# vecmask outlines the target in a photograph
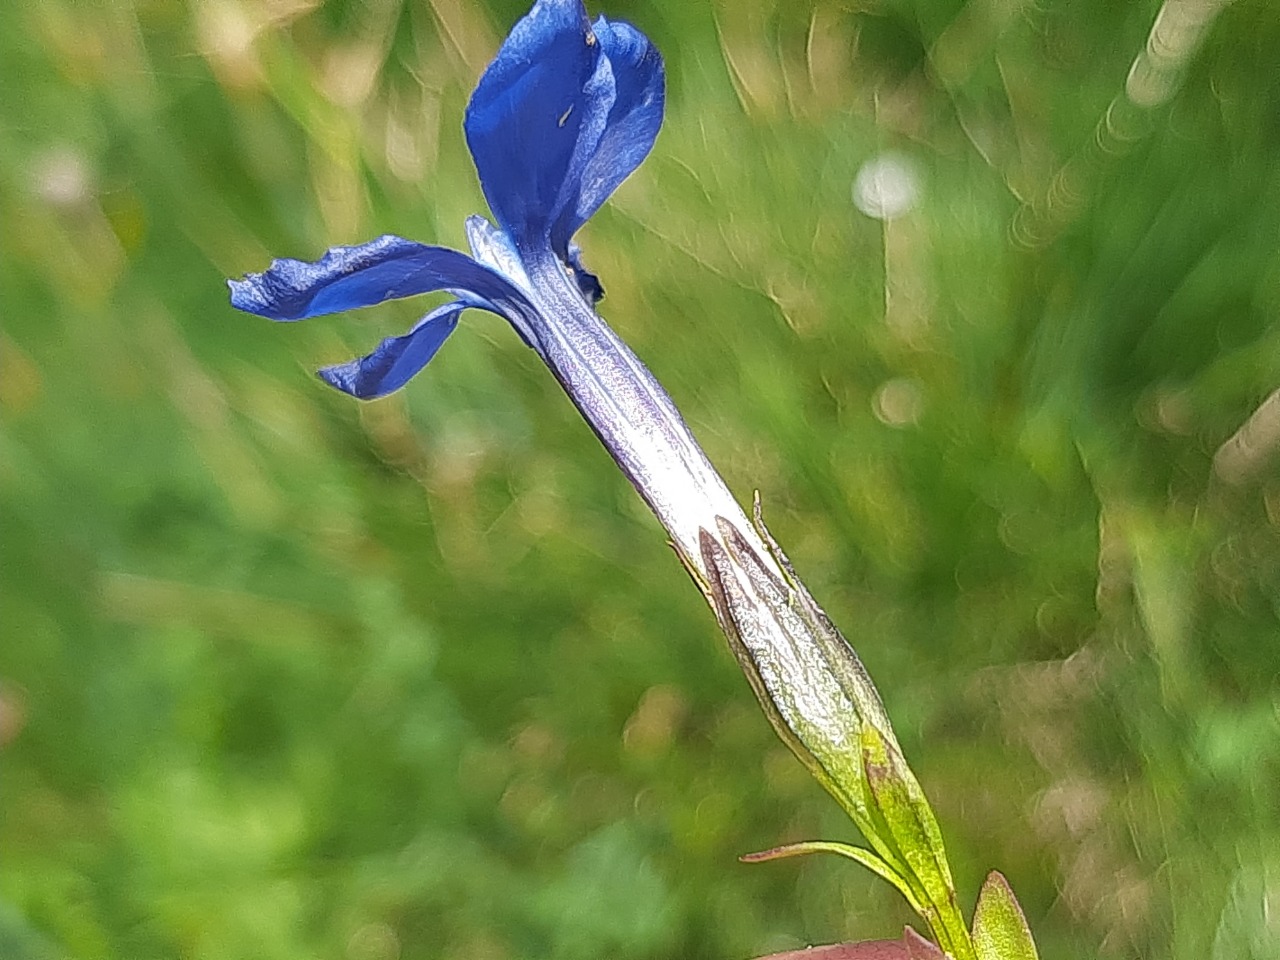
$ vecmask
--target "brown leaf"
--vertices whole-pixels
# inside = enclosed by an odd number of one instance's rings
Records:
[[[945,960],[946,955],[937,947],[908,927],[900,940],[881,940],[819,946],[762,957],[757,960]]]

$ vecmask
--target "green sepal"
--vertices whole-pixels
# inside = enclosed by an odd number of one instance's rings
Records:
[[[869,806],[884,823],[884,833],[910,869],[908,880],[925,908],[919,913],[929,925],[940,945],[959,960],[973,960],[976,956],[964,917],[959,907],[955,889],[936,819],[918,783],[895,744],[885,740],[874,727],[865,726],[860,734],[866,788],[870,796]]]
[[[1011,888],[1003,875],[993,870],[988,876],[981,890],[974,914],[972,939],[979,960],[1038,960],[1038,954],[1024,914]]]

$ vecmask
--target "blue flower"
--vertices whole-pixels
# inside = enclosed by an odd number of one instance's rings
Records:
[[[527,344],[538,353],[669,533],[682,560],[709,602],[756,693],[779,733],[876,843],[877,854],[858,854],[887,876],[905,873],[892,845],[879,842],[862,745],[871,732],[875,748],[896,757],[898,748],[882,704],[857,656],[801,584],[759,517],[749,521],[658,381],[594,310],[602,292],[598,280],[584,268],[572,236],[650,151],[662,120],[665,81],[661,58],[647,38],[627,24],[588,20],[581,0],[537,0],[529,14],[516,25],[480,81],[467,109],[464,131],[497,226],[475,215],[465,223],[471,255],[387,235],[355,247],[335,247],[315,264],[281,258],[266,271],[230,283],[233,306],[275,320],[298,320],[438,290],[449,290],[455,299],[431,311],[408,334],[384,340],[370,355],[319,371],[323,380],[360,399],[380,397],[401,387],[433,357],[467,308],[485,309],[506,318]]]
[[[714,526],[716,516],[746,518],[703,453],[662,386],[594,310],[603,288],[583,264],[572,236],[647,155],[660,128],[664,105],[664,71],[661,57],[649,40],[633,26],[600,18],[590,23],[581,0],[539,0],[513,29],[474,91],[465,116],[465,135],[497,226],[475,215],[465,223],[472,255],[387,235],[360,246],[333,248],[317,263],[277,259],[266,272],[230,282],[232,304],[242,310],[280,321],[299,320],[438,290],[449,290],[456,299],[431,311],[407,334],[386,339],[369,355],[318,372],[331,385],[363,400],[383,396],[403,386],[434,356],[468,307],[502,315],[543,359],[615,459],[669,531],[686,562],[703,565],[697,532]]]
[[[431,359],[468,307],[489,310],[505,318],[543,359],[663,525],[713,609],[778,729],[810,761],[826,772],[856,741],[858,715],[886,728],[860,664],[798,582],[760,520],[749,521],[658,381],[595,311],[600,284],[583,266],[572,235],[649,152],[660,125],[663,105],[662,59],[646,38],[632,27],[600,19],[589,24],[581,0],[540,0],[510,34],[472,96],[465,120],[466,136],[497,226],[475,215],[465,223],[472,255],[388,235],[356,247],[335,247],[316,263],[277,259],[268,271],[230,282],[234,306],[277,320],[296,320],[444,289],[456,299],[429,312],[408,334],[384,340],[369,356],[319,371],[328,383],[359,398],[379,397],[402,386]]]
[[[545,354],[547,332],[531,295],[533,280],[563,288],[566,270],[573,276],[578,292],[593,304],[603,295],[598,280],[584,269],[570,238],[648,154],[661,125],[664,102],[664,71],[660,55],[644,35],[626,23],[589,22],[581,0],[539,0],[527,16],[517,24],[480,81],[467,110],[464,130],[487,198],[501,231],[476,217],[467,224],[473,257],[387,235],[358,247],[337,247],[316,264],[278,259],[267,272],[230,283],[233,306],[276,320],[298,320],[441,289],[454,291],[458,300],[429,313],[409,334],[384,341],[370,356],[320,372],[331,385],[362,399],[380,397],[403,386],[438,350],[467,306],[487,309],[506,317],[534,348]]]

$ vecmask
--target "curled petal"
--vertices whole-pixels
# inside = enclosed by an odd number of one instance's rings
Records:
[[[500,225],[522,246],[543,243],[565,204],[577,191],[566,194],[566,184],[576,184],[602,133],[613,101],[613,83],[609,65],[592,30],[581,0],[538,0],[530,12],[515,26],[479,82],[467,108],[464,129],[485,195]]]
[[[372,399],[384,396],[400,388],[426,365],[456,327],[460,313],[470,305],[458,300],[431,311],[405,335],[385,338],[373,352],[359,359],[321,369],[317,375],[335,388],[360,399]]]
[[[312,263],[289,259],[276,259],[267,271],[229,282],[233,307],[278,321],[291,321],[373,305],[378,303],[444,289],[466,293],[499,307],[527,303],[526,296],[502,275],[459,252],[387,235],[362,245],[332,248],[321,260]]]
[[[580,175],[573,200],[561,213],[551,235],[553,249],[564,259],[568,241],[642,161],[652,148],[662,123],[665,99],[665,73],[661,55],[645,35],[627,23],[609,21],[601,17],[592,25],[603,55],[609,62],[614,94],[603,133]]]
[[[528,279],[518,260],[510,263],[496,256],[483,263],[456,251],[418,243],[388,235],[359,246],[334,248],[314,264],[290,259],[275,260],[267,271],[229,282],[234,307],[276,320],[297,320],[444,289],[454,291],[458,299],[431,312],[406,335],[386,339],[368,356],[319,371],[321,378],[342,391],[363,399],[379,397],[398,389],[429,361],[454,328],[461,311],[467,307],[486,309],[507,319],[526,343],[540,350],[535,328],[538,316],[527,292]],[[505,276],[506,267],[518,271],[514,277]]]

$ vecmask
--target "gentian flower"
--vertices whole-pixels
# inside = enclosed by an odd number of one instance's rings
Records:
[[[299,320],[438,290],[451,291],[455,299],[431,311],[406,335],[386,339],[369,355],[318,372],[333,387],[365,400],[398,390],[434,356],[468,307],[504,316],[550,369],[668,532],[683,562],[709,600],[774,724],[830,788],[839,778],[832,758],[859,756],[856,719],[869,713],[891,739],[888,722],[859,660],[804,592],[796,591],[785,559],[759,525],[751,523],[705,455],[663,387],[594,309],[603,289],[571,241],[575,232],[647,155],[658,133],[665,103],[662,57],[644,35],[626,23],[588,19],[581,0],[539,0],[514,28],[479,82],[466,111],[464,131],[497,226],[476,215],[465,223],[472,255],[388,235],[353,247],[335,247],[314,264],[279,258],[266,272],[230,282],[232,305],[274,320]]]
[[[645,36],[629,24],[588,18],[581,0],[539,0],[512,31],[479,82],[466,111],[464,130],[495,224],[475,215],[465,223],[471,254],[387,235],[360,246],[332,248],[319,262],[277,259],[266,272],[230,282],[233,306],[274,320],[293,321],[445,289],[455,298],[430,312],[407,334],[386,339],[368,356],[319,371],[326,382],[360,399],[378,398],[405,385],[435,355],[469,307],[503,316],[549,368],[670,535],[677,552],[714,611],[754,691],[779,734],[849,813],[875,851],[828,844],[782,847],[759,858],[835,847],[896,883],[950,951],[961,960],[971,957],[936,824],[900,751],[879,695],[857,655],[804,588],[761,520],[758,503],[750,521],[706,456],[665,390],[594,309],[603,292],[572,241],[575,233],[649,153],[662,122],[665,74],[661,56]]]
[[[366,357],[319,371],[332,386],[361,399],[378,398],[401,387],[435,355],[467,308],[485,309],[504,317],[544,361],[668,531],[683,557],[700,566],[699,530],[723,514],[745,523],[745,517],[661,385],[593,309],[603,292],[598,280],[584,266],[572,236],[652,149],[664,110],[664,70],[661,55],[645,36],[627,23],[588,19],[581,0],[539,0],[512,31],[479,82],[466,111],[465,135],[497,226],[476,215],[465,223],[472,255],[387,235],[360,246],[333,248],[317,263],[277,259],[268,271],[230,283],[233,306],[275,320],[299,320],[438,290],[449,290],[456,299],[431,311],[406,335],[386,339]]]
[[[230,282],[233,305],[275,320],[298,320],[445,288],[456,299],[431,311],[406,335],[386,339],[366,357],[319,371],[325,382],[360,399],[379,397],[401,387],[434,356],[467,308],[485,309],[504,317],[542,358],[669,533],[683,562],[714,607],[777,725],[791,740],[805,713],[818,719],[825,746],[804,748],[809,757],[857,752],[851,717],[867,711],[853,704],[873,687],[846,642],[798,644],[773,637],[800,628],[811,634],[817,621],[787,575],[785,558],[746,517],[661,385],[594,309],[602,290],[571,241],[575,232],[649,152],[660,127],[664,104],[663,59],[644,34],[624,23],[588,19],[581,0],[539,0],[514,28],[479,82],[466,111],[464,131],[497,226],[475,215],[466,224],[472,256],[388,235],[355,247],[335,247],[315,264],[281,258],[265,272]],[[875,708],[876,721],[891,736],[882,708]]]

